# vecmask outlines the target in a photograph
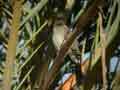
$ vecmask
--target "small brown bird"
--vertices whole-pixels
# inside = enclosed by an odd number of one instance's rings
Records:
[[[62,45],[69,33],[67,29],[68,29],[63,20],[60,20],[56,21],[53,27],[54,27],[53,30],[53,35],[52,39],[56,49],[59,50],[60,50],[61,45]]]
[[[65,44],[63,43],[67,40],[65,39],[68,39],[69,35],[72,33],[69,29],[65,23],[65,21],[62,17],[62,19],[56,20],[53,27],[53,36],[52,37],[53,43],[57,51],[59,51],[62,45],[63,44]],[[79,60],[76,58],[75,53],[76,51],[79,55],[80,53],[78,45],[78,41],[76,40],[75,40],[68,52],[69,55],[73,62],[74,61],[76,63],[78,63]]]

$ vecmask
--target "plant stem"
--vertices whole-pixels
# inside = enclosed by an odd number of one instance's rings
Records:
[[[12,80],[13,68],[16,57],[16,48],[18,37],[19,26],[20,24],[21,10],[22,5],[20,4],[22,4],[21,1],[23,0],[16,0],[12,1],[14,2],[12,6],[13,6],[13,15],[11,27],[9,40],[8,41],[8,46],[6,59],[4,73],[3,78],[4,76],[3,83],[3,90],[11,90],[12,85],[11,81],[12,83]]]

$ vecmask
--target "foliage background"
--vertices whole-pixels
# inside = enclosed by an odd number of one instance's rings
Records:
[[[72,90],[70,89],[77,90],[98,90],[102,89],[106,90],[108,89],[115,90],[119,90],[120,88],[119,60],[120,52],[119,40],[120,36],[120,0],[100,0],[102,1],[94,0],[75,0],[76,2],[72,9],[65,9],[66,5],[65,0],[4,0],[0,0],[0,89],[3,90],[49,90],[47,89],[53,90],[56,88],[60,88],[57,90]],[[67,27],[71,28],[78,28],[72,32],[71,38],[73,37],[70,43],[64,44],[60,51],[56,52],[54,45],[52,41],[52,34],[53,24],[57,17],[62,13],[67,22]],[[79,42],[78,46],[80,50],[80,53],[75,53],[76,57],[79,56],[82,62],[77,64],[73,62],[66,53],[67,51],[66,47],[71,45],[74,38]],[[61,79],[70,74],[70,78],[67,78],[66,82],[62,82],[66,80],[65,79]],[[114,68],[111,73],[110,65],[114,63],[116,61],[116,64],[111,66]],[[64,55],[62,56],[59,59],[59,55]],[[102,15],[102,22],[101,19],[101,13]],[[62,62],[62,57],[64,59]],[[84,57],[87,55],[87,58]],[[77,32],[77,34],[74,33]]]

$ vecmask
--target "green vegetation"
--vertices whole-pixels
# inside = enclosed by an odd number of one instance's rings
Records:
[[[120,51],[120,0],[0,0],[0,90],[120,90],[120,71],[119,67]],[[68,78],[64,77],[69,74]],[[117,60],[114,59],[117,58]]]

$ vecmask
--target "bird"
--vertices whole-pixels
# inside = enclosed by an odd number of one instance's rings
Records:
[[[52,38],[53,44],[57,52],[58,51],[59,51],[63,44],[65,43],[69,36],[72,32],[68,26],[66,24],[65,16],[63,14],[59,14],[57,18],[54,23],[53,28],[53,33]],[[81,58],[77,58],[75,54],[77,53],[77,55],[80,54],[79,44],[78,40],[75,40],[68,52],[67,55],[69,55],[72,60],[74,63],[77,63],[81,60],[77,60]]]
[[[65,23],[62,19],[62,17],[60,20],[56,20],[53,26],[53,33],[52,40],[55,47],[57,51],[59,51],[61,46],[65,40],[65,35],[68,35],[69,33],[67,29],[68,29],[66,25],[65,24]]]

